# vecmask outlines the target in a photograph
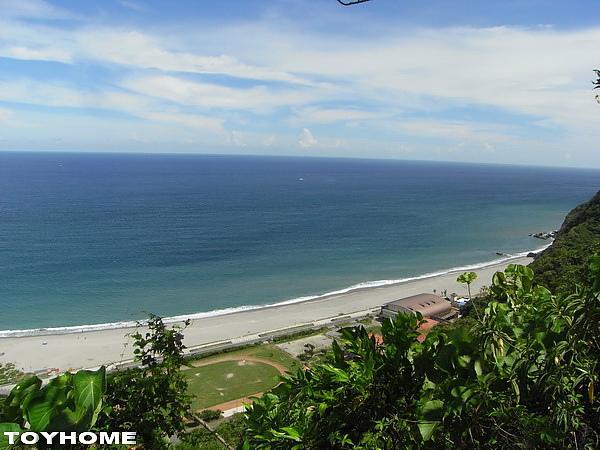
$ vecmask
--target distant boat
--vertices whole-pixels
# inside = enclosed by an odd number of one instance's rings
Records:
[[[299,178],[298,181],[304,181],[304,178]]]

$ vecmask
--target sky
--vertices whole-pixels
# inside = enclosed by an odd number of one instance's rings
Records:
[[[593,69],[600,68],[600,19],[598,0],[376,0],[345,8],[335,0],[0,0],[0,151],[83,151],[248,154],[383,158],[600,168],[600,107],[595,98]]]

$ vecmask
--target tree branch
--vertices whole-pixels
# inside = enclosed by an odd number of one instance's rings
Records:
[[[338,2],[339,3],[345,6],[348,6],[357,4],[369,1],[371,0],[359,0],[349,1],[345,2],[341,0],[337,0]]]
[[[216,430],[211,429],[209,425],[203,420],[195,414],[193,413],[189,413],[189,416],[199,423],[207,430],[222,444],[229,450],[235,450],[232,446],[227,443],[216,431]]]

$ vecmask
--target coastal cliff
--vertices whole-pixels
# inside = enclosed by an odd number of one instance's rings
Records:
[[[556,234],[555,239],[551,246],[538,255],[529,267],[533,269],[536,275],[536,282],[545,286],[555,292],[563,292],[571,290],[575,284],[589,282],[588,268],[592,254],[600,253],[600,190],[592,199],[576,207],[568,213],[562,225]]]

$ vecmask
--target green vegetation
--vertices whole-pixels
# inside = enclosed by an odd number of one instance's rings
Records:
[[[460,283],[464,283],[467,284],[469,300],[469,306],[473,308],[476,313],[478,318],[480,318],[479,310],[478,309],[477,304],[473,302],[473,299],[471,294],[471,290],[470,286],[476,279],[478,275],[474,272],[465,272],[459,276],[456,281]]]
[[[533,272],[525,267],[512,265],[506,273],[494,277],[492,290],[498,298],[489,302],[479,321],[469,329],[461,325],[432,330],[422,344],[417,341],[419,317],[399,315],[396,322],[385,321],[382,330],[385,346],[381,350],[363,327],[343,329],[345,347],[354,357],[349,361],[339,346],[332,345],[335,357],[332,363],[315,365],[311,370],[286,377],[281,385],[254,402],[246,414],[248,448],[523,448],[594,448],[600,437],[600,401],[594,392],[599,381],[600,345],[600,257],[596,257],[590,267],[593,283],[568,296],[554,295],[544,288],[531,283]]]
[[[552,245],[535,258],[534,262],[529,265],[534,271],[536,275],[536,282],[557,293],[563,293],[572,292],[577,284],[588,284],[592,281],[587,270],[592,255],[600,252],[600,190],[592,199],[578,206],[567,215]]]
[[[270,340],[274,343],[280,343],[287,342],[295,340],[306,337],[320,335],[330,330],[326,326],[318,329],[304,329],[291,334],[287,334],[274,337]]]
[[[196,450],[200,449],[205,450],[223,450],[224,448],[223,444],[218,441],[209,431],[204,428],[197,428],[182,436],[181,443],[175,446],[178,450]]]
[[[284,378],[283,383],[253,403],[244,416],[247,425],[246,448],[353,448],[376,449],[415,448],[479,448],[588,449],[597,448],[600,441],[600,402],[597,394],[600,374],[600,256],[594,256],[600,249],[600,192],[590,201],[576,208],[567,216],[554,244],[535,261],[530,267],[511,265],[494,276],[490,287],[483,295],[468,303],[478,307],[476,314],[433,329],[422,344],[416,340],[419,317],[399,315],[396,322],[386,321],[381,328],[385,346],[380,349],[362,326],[343,330],[344,350],[333,344],[333,360]],[[457,281],[471,284],[475,274],[464,274]]]
[[[99,429],[107,431],[121,430],[136,431],[138,443],[142,443],[145,448],[161,448],[166,445],[165,440],[170,436],[184,432],[185,424],[182,419],[189,413],[191,397],[187,392],[187,381],[180,368],[184,363],[181,328],[177,324],[170,329],[165,326],[161,318],[151,315],[147,323],[148,331],[143,335],[138,332],[133,334],[136,358],[141,367],[115,372],[108,377],[108,385],[105,397],[105,414],[100,417]]]
[[[248,347],[239,350],[233,350],[223,354],[206,358],[196,359],[186,362],[189,368],[183,371],[188,384],[188,393],[195,397],[191,403],[192,409],[197,410],[266,391],[277,385],[280,372],[274,367],[268,364],[249,360],[244,363],[241,362],[249,358],[259,358],[283,366],[288,372],[294,372],[301,367],[300,362],[273,344]],[[193,367],[192,362],[200,362],[204,365],[200,367]],[[224,356],[231,361],[221,361]]]
[[[214,356],[226,354],[236,353],[250,349],[255,349],[257,352],[266,347],[278,348],[274,345],[258,342],[254,343],[238,345],[194,355],[186,358],[187,364],[197,360],[203,360]],[[330,330],[329,328],[324,327],[317,329],[300,329],[302,330],[271,337],[267,336],[264,337],[265,341],[269,341],[276,344],[292,341],[305,337],[322,334]],[[285,352],[281,352],[282,354],[286,354]]]
[[[460,283],[464,283],[467,284],[469,298],[470,300],[472,299],[470,286],[476,280],[477,276],[478,275],[474,272],[465,272],[458,277],[456,281]]]
[[[247,354],[251,356],[264,359],[281,365],[287,368],[288,371],[294,372],[302,366],[297,359],[291,356],[287,352],[280,350],[276,345],[270,344],[257,347]]]
[[[197,428],[182,436],[181,443],[174,447],[178,450],[222,450],[226,447],[218,441],[209,431],[203,428]],[[221,437],[233,447],[241,447],[241,436],[243,436],[246,428],[244,423],[239,417],[234,416],[233,420],[220,424],[216,430]]]
[[[253,361],[231,360],[233,361],[223,361],[183,371],[188,385],[188,392],[195,396],[191,404],[194,411],[217,405],[229,401],[260,393],[272,388],[278,383],[277,378],[281,373],[274,367],[264,363]]]
[[[209,421],[213,421],[218,419],[221,418],[223,411],[222,411],[218,409],[204,409],[198,413],[198,417],[203,420],[209,422]]]
[[[188,437],[185,418],[190,410],[192,397],[189,392],[195,390],[201,395],[211,391],[204,382],[188,390],[187,373],[195,383],[199,378],[192,373],[212,373],[213,380],[234,373],[230,381],[236,380],[238,392],[232,389],[228,395],[233,399],[263,391],[275,385],[279,370],[268,364],[250,361],[243,365],[237,361],[229,361],[229,368],[216,364],[180,371],[186,362],[183,357],[182,328],[177,325],[170,329],[164,325],[161,318],[151,315],[147,323],[148,331],[144,334],[137,332],[133,334],[136,359],[142,367],[120,371],[106,376],[104,368],[96,372],[80,371],[75,374],[67,373],[52,380],[42,389],[40,378],[30,377],[18,384],[0,404],[0,450],[21,447],[8,444],[8,438],[3,435],[3,431],[113,431],[117,430],[136,431],[138,442],[145,448],[167,448],[169,436],[178,435],[183,438],[181,448],[224,448],[209,430],[196,430]],[[300,367],[299,362],[273,345],[262,345],[229,352],[226,357],[242,360],[246,357],[261,358],[278,364],[292,371]],[[239,440],[241,423],[237,422],[220,424],[219,430],[233,445]],[[20,375],[11,365],[3,366],[7,375]],[[265,384],[260,386],[255,382],[261,378]],[[225,401],[220,395],[219,400],[213,404]],[[198,441],[207,443],[197,447]]]
[[[15,364],[11,363],[4,364],[0,363],[0,385],[15,383],[27,378],[27,374],[24,373],[16,369]]]
[[[0,449],[10,448],[8,437],[3,434],[7,432],[22,432],[26,431],[41,432],[63,431],[68,432],[80,432],[87,431],[96,424],[102,408],[102,398],[106,390],[105,368],[101,368],[97,371],[80,371],[75,374],[67,373],[52,379],[43,387],[40,379],[36,377],[27,378],[16,385],[0,407]]]

